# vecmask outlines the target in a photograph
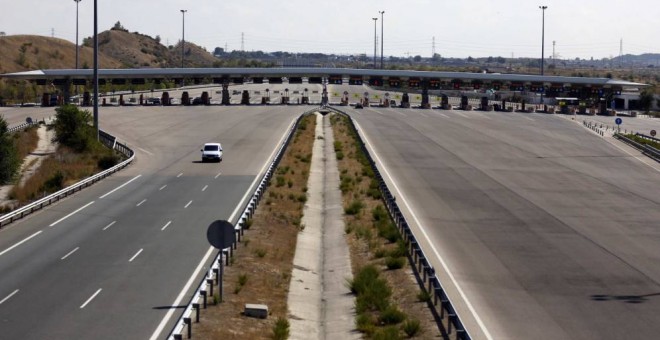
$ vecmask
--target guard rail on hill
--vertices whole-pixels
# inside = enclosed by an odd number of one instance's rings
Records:
[[[0,216],[0,228],[55,202],[85,188],[114,173],[122,169],[131,163],[134,159],[134,151],[123,144],[118,142],[115,137],[100,130],[99,135],[102,142],[106,145],[125,155],[128,159],[102,172],[92,176],[50,195],[18,209],[7,214]]]
[[[235,224],[236,241],[230,248],[224,249],[218,252],[213,261],[211,267],[206,274],[201,280],[194,294],[193,294],[181,316],[170,333],[168,339],[173,340],[183,339],[184,330],[188,339],[192,337],[192,314],[195,310],[195,320],[199,323],[200,309],[200,300],[203,300],[203,309],[206,308],[208,295],[213,296],[214,285],[218,286],[219,292],[222,288],[222,268],[223,258],[229,264],[229,257],[233,256],[233,252],[237,247],[237,243],[241,241],[247,221],[251,219],[256,210],[257,206],[262,198],[267,186],[293,137],[295,132],[299,125],[302,118],[309,114],[319,111],[318,107],[305,112],[299,116],[287,134],[286,138],[280,146],[270,165],[262,177],[251,198],[245,206],[243,211],[239,218],[235,221],[229,221]]]
[[[37,125],[38,123],[39,122],[26,123],[28,122],[9,128],[8,129],[8,133],[12,133],[24,129],[33,125]]]
[[[408,247],[410,259],[413,263],[413,268],[421,279],[423,287],[433,298],[430,304],[433,307],[435,315],[439,317],[438,323],[445,321],[445,312],[447,317],[447,331],[450,336],[452,332],[452,325],[456,330],[456,339],[468,340],[472,338],[465,327],[457,310],[447,294],[445,289],[436,274],[425,253],[397,204],[395,198],[387,186],[375,162],[371,156],[368,149],[362,139],[361,132],[357,129],[353,120],[350,116],[344,112],[332,107],[326,107],[325,109],[341,114],[349,118],[351,127],[359,138],[360,146],[371,166],[378,181],[383,198],[389,213],[397,226],[402,236]],[[440,323],[440,327],[444,327]]]
[[[614,133],[614,137],[633,147],[637,149],[649,157],[659,162],[660,162],[660,150],[650,146],[639,143],[629,138],[623,134],[619,133]],[[636,135],[646,139],[651,138],[656,139],[652,137],[643,135],[637,133]]]

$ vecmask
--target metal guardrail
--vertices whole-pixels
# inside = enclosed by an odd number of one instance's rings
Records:
[[[4,215],[0,216],[0,228],[36,211],[57,201],[85,188],[118,171],[129,165],[134,159],[134,151],[129,148],[124,144],[117,142],[115,137],[102,131],[99,131],[101,140],[105,145],[109,145],[114,149],[125,155],[128,159],[113,167],[95,175],[87,178],[81,181],[59,191],[25,206]]]
[[[428,258],[399,208],[395,198],[387,186],[376,164],[361,137],[360,132],[356,127],[352,118],[344,112],[332,107],[325,108],[348,117],[352,128],[356,133],[359,139],[360,146],[370,164],[379,183],[380,190],[389,213],[396,225],[408,247],[410,258],[413,263],[413,268],[421,278],[423,282],[423,287],[433,298],[432,306],[440,317],[440,323],[445,317],[445,313],[447,314],[448,334],[452,334],[452,324],[456,331],[456,339],[468,340],[472,339],[464,325],[458,312],[455,308],[440,280],[435,274],[435,270],[428,260]]]
[[[20,130],[24,129],[33,125],[37,125],[39,123],[37,122],[33,122],[31,123],[23,123],[19,125],[9,128],[7,129],[8,133],[13,133]]]
[[[642,152],[642,153],[655,160],[660,162],[660,150],[657,149],[650,146],[639,143],[631,139],[620,133],[614,133],[614,137],[635,148]],[[639,133],[635,135],[640,135]]]
[[[255,190],[251,198],[245,206],[243,212],[236,221],[232,221],[235,225],[236,241],[230,248],[219,250],[213,261],[211,267],[202,279],[178,321],[170,333],[167,339],[174,340],[178,340],[183,339],[183,334],[185,330],[187,334],[187,338],[191,338],[192,334],[192,312],[196,311],[195,318],[196,322],[199,322],[200,308],[200,299],[203,299],[203,307],[206,309],[208,293],[213,297],[213,289],[214,285],[218,285],[220,290],[222,267],[223,260],[229,263],[229,257],[233,257],[233,252],[237,247],[237,243],[241,241],[247,221],[253,216],[259,203],[262,198],[267,186],[293,137],[295,132],[299,125],[302,118],[309,114],[319,111],[318,107],[305,112],[299,116],[292,127],[288,132],[287,136],[279,148],[269,167],[265,172]]]
[[[635,135],[642,138],[658,143],[660,143],[660,139],[656,138],[652,136],[648,136],[644,134],[638,133],[635,134]]]

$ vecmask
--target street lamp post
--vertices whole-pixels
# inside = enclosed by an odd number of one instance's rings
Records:
[[[97,141],[99,138],[99,111],[98,104],[99,94],[98,83],[99,85],[98,76],[98,66],[99,68],[98,59],[98,19],[97,0],[94,0],[94,52],[93,57],[94,69],[93,73],[94,93],[93,121]]]
[[[188,11],[186,10],[180,10],[182,14],[182,30],[181,55],[182,53],[181,68],[185,67],[184,66],[184,57],[185,49],[184,51],[185,39],[185,13]]]
[[[378,67],[377,66],[377,22],[378,18],[372,18],[374,21],[374,63],[374,68]]]
[[[82,0],[74,0],[76,3],[76,55],[75,53],[76,61],[76,67],[74,68],[78,69],[79,67],[79,22],[78,18],[79,18],[78,12],[79,14],[78,8],[79,2]]]
[[[545,75],[544,74],[544,18],[545,10],[549,7],[547,6],[539,6],[539,7],[542,11],[542,43],[541,64],[541,76]],[[541,104],[545,103],[544,102],[543,95],[544,97],[544,89],[542,89],[541,94]]]
[[[383,32],[384,19],[383,14],[384,16],[385,11],[379,11],[379,12],[381,15],[381,55],[380,68],[383,69],[384,67],[384,58],[383,54],[384,46],[384,30]]]

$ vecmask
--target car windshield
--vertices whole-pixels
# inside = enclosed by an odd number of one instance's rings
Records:
[[[205,145],[204,150],[207,151],[218,151],[218,146],[216,145]]]

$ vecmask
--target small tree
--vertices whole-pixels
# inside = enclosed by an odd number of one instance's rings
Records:
[[[92,120],[91,113],[87,110],[81,110],[74,105],[69,104],[60,107],[56,109],[56,120],[54,126],[58,142],[79,152],[90,150],[95,143],[93,127],[89,125]]]
[[[654,98],[653,91],[649,90],[645,90],[640,93],[640,97],[639,102],[641,110],[642,109],[647,113],[649,112],[653,103]]]
[[[0,116],[0,184],[5,184],[10,182],[20,167],[20,162],[17,149],[13,138],[8,132],[8,126],[3,116]]]

